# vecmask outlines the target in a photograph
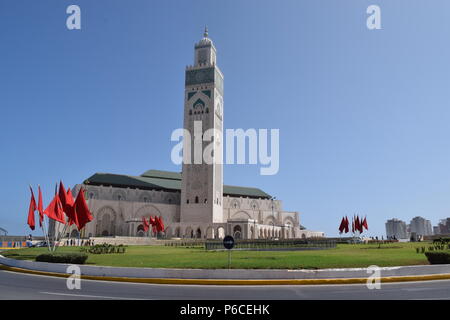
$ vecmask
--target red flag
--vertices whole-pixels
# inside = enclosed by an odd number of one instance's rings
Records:
[[[74,207],[75,201],[72,194],[70,187],[67,191],[66,196],[66,206],[65,210],[67,210],[66,213],[69,218],[69,225],[75,224],[79,230],[79,225],[76,213],[75,214],[75,209]]]
[[[44,211],[44,215],[45,214],[51,219],[59,222],[63,224],[67,224],[66,223],[62,206],[59,196],[56,194],[52,201]]]
[[[78,221],[79,225],[78,226],[80,231],[88,222],[93,221],[93,217],[89,209],[84,196],[84,190],[81,188],[79,192],[75,201],[74,207],[75,209],[75,213],[77,216]]]
[[[66,195],[67,197],[66,191],[62,182],[63,181],[60,181],[59,190],[59,197],[61,202],[63,206],[63,209],[66,205]]]
[[[355,230],[360,232],[360,223],[359,218],[360,217],[356,216],[355,221]]]
[[[363,228],[363,222],[362,218],[359,218],[358,216],[359,224],[359,229],[360,233],[363,233],[364,229]]]
[[[339,229],[338,229],[340,234],[342,234],[343,230],[344,232],[345,226],[345,218],[343,217],[340,224]]]
[[[157,232],[160,232],[161,230],[159,219],[159,217],[157,216],[155,216],[155,227]]]
[[[44,219],[44,212],[43,205],[42,194],[40,186],[37,188],[39,189],[38,202],[38,209],[37,209],[39,213],[39,219],[40,227],[42,227],[42,223]]]
[[[75,202],[74,197],[73,199],[73,195],[70,188],[67,191],[66,197],[66,201],[68,205],[73,206]]]
[[[157,217],[156,215],[155,217],[156,223],[156,227],[158,232],[163,232],[165,228],[164,229],[164,224],[161,216]]]
[[[142,217],[143,224],[144,230],[144,232],[147,232],[149,229],[149,224],[145,218],[146,217]]]
[[[155,233],[159,230],[157,230],[157,226],[156,215],[154,219],[151,215],[149,219],[150,224],[152,227],[152,232]]]
[[[368,229],[368,224],[365,216],[364,219],[362,223],[362,225],[367,231]]]
[[[31,196],[31,200],[30,201],[27,223],[32,231],[33,230],[35,229],[35,220],[34,213],[37,209],[36,203],[33,191],[30,185]]]
[[[78,227],[78,220],[75,214],[75,211],[73,207],[74,203],[73,197],[71,193],[66,192],[65,188],[62,182],[63,181],[60,181],[59,192],[59,197],[61,201],[63,209],[68,219],[69,226],[74,224]]]
[[[347,216],[345,218],[345,233],[348,233],[349,231],[349,222]]]

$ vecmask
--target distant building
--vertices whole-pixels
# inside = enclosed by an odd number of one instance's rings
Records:
[[[394,218],[390,220],[389,220],[385,223],[386,231],[386,235],[388,239],[392,238],[401,239],[408,239],[409,237],[407,230],[407,226],[405,222],[401,220]]]
[[[416,216],[411,220],[410,225],[410,233],[414,233],[418,236],[423,236],[432,235],[433,232],[430,220],[426,220],[425,218],[418,216]]]
[[[433,233],[434,235],[438,235],[440,234],[440,230],[439,226],[433,226]]]
[[[445,218],[447,219],[441,219],[438,225],[434,227],[434,233],[435,235],[444,234],[450,234],[450,218]]]

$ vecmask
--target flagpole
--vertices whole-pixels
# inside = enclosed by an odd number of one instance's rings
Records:
[[[51,251],[50,246],[49,240],[48,229],[46,227],[45,221],[45,217],[43,217],[43,219],[41,227],[44,234],[44,237],[49,251]],[[47,232],[44,230],[47,229]]]
[[[58,242],[62,239],[61,238],[65,233],[66,232],[68,223],[66,221],[66,223],[63,228],[63,231],[62,232],[58,232],[58,236],[55,241],[54,248],[54,250],[52,251],[56,251],[56,242]],[[60,223],[59,221],[58,223]]]
[[[41,227],[44,234],[44,236],[49,252],[51,251],[49,237],[49,229],[46,227],[45,218],[44,212],[39,212],[39,217],[41,220],[41,213],[42,215],[42,222]],[[42,192],[39,184],[38,186],[39,194],[38,198],[39,197],[38,201],[40,202],[44,202],[42,201]],[[42,211],[43,209],[43,203],[41,203],[42,207]],[[47,232],[46,230],[47,228]],[[38,208],[39,210],[39,207]]]
[[[52,250],[53,252],[57,249],[56,248],[57,232],[59,224],[59,222],[55,220],[55,231],[53,237],[53,246]],[[59,231],[58,232],[59,234]]]
[[[58,235],[55,240],[53,251],[55,252],[56,250],[56,243],[60,241],[62,236],[65,234],[67,226],[67,222],[65,220],[64,228],[63,226],[62,234],[60,230],[58,233]],[[58,191],[58,183],[56,183],[55,188],[55,197],[58,196],[59,198]],[[62,183],[60,179],[60,184]],[[58,223],[60,223],[59,220]],[[58,202],[57,203],[58,205]]]

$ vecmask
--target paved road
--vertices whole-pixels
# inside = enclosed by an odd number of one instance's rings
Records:
[[[0,299],[139,299],[160,299],[201,300],[213,299],[228,300],[268,300],[281,299],[285,300],[292,299],[450,299],[450,280],[436,281],[382,284],[380,290],[370,290],[364,285],[332,285],[310,286],[216,286],[139,284],[86,280],[82,280],[80,290],[69,290],[66,286],[66,279],[61,278],[31,275],[0,270]]]

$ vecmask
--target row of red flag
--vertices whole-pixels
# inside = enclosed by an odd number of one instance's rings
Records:
[[[142,217],[143,224],[144,228],[144,232],[147,232],[149,229],[151,224],[152,228],[152,231],[155,233],[160,232],[164,232],[165,229],[162,217],[155,216],[155,217],[150,216],[149,219],[149,221],[147,221],[145,217]]]
[[[353,234],[356,230],[360,233],[362,233],[364,229],[368,230],[368,225],[366,217],[365,216],[363,220],[357,215],[352,218],[352,232]],[[349,232],[349,221],[346,215],[345,217],[343,217],[340,224],[339,229],[340,234]]]
[[[70,188],[66,191],[62,182],[60,182],[59,188],[59,192],[55,192],[54,198],[45,210],[43,210],[42,192],[39,185],[39,191],[38,202],[37,206],[33,191],[30,185],[31,197],[27,222],[32,231],[35,229],[35,212],[38,211],[39,215],[39,224],[41,228],[44,219],[44,215],[53,220],[69,226],[75,224],[78,230],[82,230],[87,223],[93,220],[93,217],[89,209],[84,196],[84,190],[81,188],[75,201]]]

